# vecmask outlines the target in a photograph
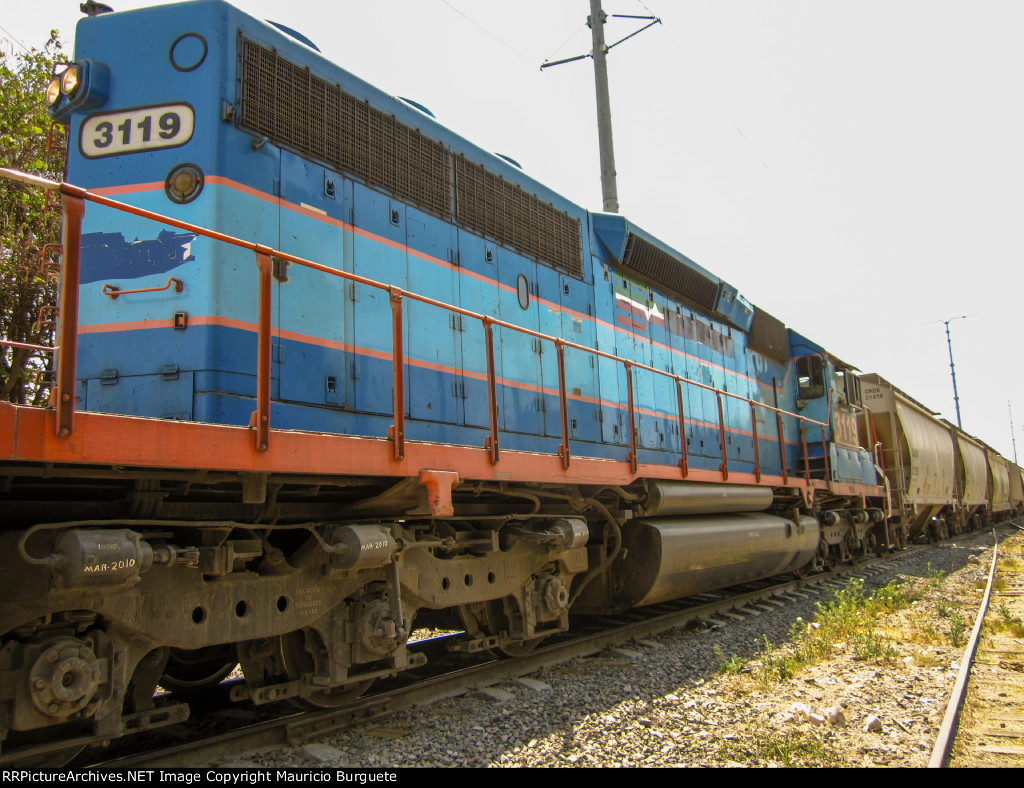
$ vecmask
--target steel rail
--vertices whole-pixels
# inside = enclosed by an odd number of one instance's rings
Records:
[[[995,528],[993,528],[994,546],[991,566],[987,585],[970,638],[966,646],[957,678],[928,764],[928,768],[943,768],[947,766],[950,751],[954,740],[970,677],[981,633],[993,588],[997,564],[999,539]]]

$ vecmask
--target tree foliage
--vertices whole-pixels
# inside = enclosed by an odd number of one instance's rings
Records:
[[[45,193],[0,178],[0,339],[28,344],[53,346],[55,311],[42,308],[57,305],[57,275],[43,270],[41,254],[45,244],[58,242],[60,234],[60,209],[53,194],[48,207]],[[42,100],[54,63],[63,60],[58,32],[54,30],[41,50],[32,49],[28,54],[9,52],[0,46],[0,166],[36,174],[54,180],[62,180],[65,172],[65,129],[52,123]],[[0,400],[26,404],[43,404],[49,395],[52,354],[0,345]]]

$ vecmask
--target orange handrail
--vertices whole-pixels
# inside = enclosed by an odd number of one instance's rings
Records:
[[[826,423],[637,362],[411,292],[360,275],[339,270],[303,258],[112,199],[66,183],[60,183],[1,167],[0,177],[61,193],[68,221],[65,236],[65,277],[79,279],[81,222],[84,214],[84,200],[256,252],[260,282],[258,330],[257,409],[250,424],[256,429],[256,450],[265,451],[269,446],[272,295],[268,280],[273,258],[388,292],[392,311],[395,421],[388,434],[394,442],[394,457],[399,461],[404,455],[404,362],[402,327],[402,302],[407,298],[482,322],[486,338],[488,403],[490,432],[486,445],[492,464],[499,462],[499,449],[493,326],[504,328],[554,344],[559,361],[559,404],[562,423],[560,453],[564,467],[568,468],[571,456],[567,412],[568,398],[564,364],[564,350],[573,349],[623,365],[626,374],[629,429],[629,453],[626,458],[634,475],[638,469],[638,454],[633,387],[634,371],[641,370],[676,381],[682,458],[679,465],[684,478],[688,473],[682,384],[712,393],[716,396],[723,479],[728,479],[728,458],[723,401],[726,397],[747,404],[751,410],[755,472],[759,480],[761,475],[756,410],[775,413],[784,481],[788,481],[783,416],[798,420],[806,461],[807,425],[820,427],[827,470]],[[74,405],[75,353],[78,308],[76,287],[64,287],[60,313],[62,318],[60,346],[65,349],[58,358],[58,436],[70,436]],[[182,282],[171,277],[165,287],[128,291],[103,291],[108,295],[165,290],[175,283],[180,292]],[[805,480],[810,483],[809,462],[805,470]]]
[[[164,291],[172,288],[177,292],[183,292],[183,282],[179,279],[172,277],[167,280],[165,285],[158,287],[122,290],[111,284],[104,284],[102,290],[103,294],[115,299],[121,295]]]

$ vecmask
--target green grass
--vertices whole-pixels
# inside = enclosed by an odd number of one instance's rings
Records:
[[[775,650],[767,637],[763,635],[764,645],[761,657],[756,666],[755,672],[762,683],[767,685],[793,678],[797,671],[802,666],[799,659],[782,651]]]
[[[751,757],[757,761],[775,763],[785,767],[818,766],[841,766],[846,763],[836,756],[827,743],[812,732],[795,730],[769,733],[755,732],[752,741],[726,742],[719,752],[720,758],[733,760],[741,763],[749,761]]]
[[[839,648],[852,648],[855,658],[861,660],[874,660],[890,664],[898,660],[899,655],[891,640],[875,628],[875,621],[878,617],[907,607],[915,596],[906,588],[894,581],[870,594],[865,594],[863,580],[855,579],[842,588],[828,604],[817,604],[817,610],[812,623],[797,618],[790,631],[790,646],[776,651],[766,637],[759,659],[752,663],[752,675],[763,684],[769,685],[792,678],[803,668],[832,657]]]
[[[749,661],[738,654],[734,654],[721,663],[718,668],[719,673],[734,675],[743,672]]]
[[[854,634],[851,639],[854,649],[854,659],[861,661],[874,660],[891,664],[897,663],[899,654],[889,639],[878,634],[872,625],[868,625],[865,630]]]
[[[1002,602],[996,614],[990,614],[987,623],[990,630],[995,633],[1008,632],[1012,637],[1019,638],[1024,638],[1024,624],[1020,617],[1014,616],[1012,612],[1005,602]]]
[[[929,561],[927,565],[927,584],[934,589],[938,589],[942,584],[945,579],[946,575],[943,571],[936,569],[932,569]]]
[[[959,609],[952,611],[949,617],[949,639],[951,644],[955,647],[960,647],[966,644],[967,638],[967,621]]]

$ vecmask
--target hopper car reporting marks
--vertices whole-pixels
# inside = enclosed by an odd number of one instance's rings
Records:
[[[619,611],[785,572],[804,572],[984,521],[1021,507],[1020,470],[881,380],[868,394],[890,392],[891,408],[871,413],[855,369],[741,297],[738,290],[620,216],[588,212],[448,130],[414,104],[387,95],[324,59],[301,37],[214,0],[85,18],[77,29],[75,58],[47,93],[54,119],[69,128],[69,186],[3,170],[26,187],[58,188],[66,215],[54,408],[42,410],[0,404],[1,577],[8,590],[0,604],[0,761],[102,741],[186,718],[188,696],[204,691],[240,661],[246,679],[235,700],[335,707],[356,696],[374,680],[421,664],[406,642],[413,627],[458,621],[460,650],[522,653],[570,625],[571,613]],[[172,694],[154,702],[157,684]]]

